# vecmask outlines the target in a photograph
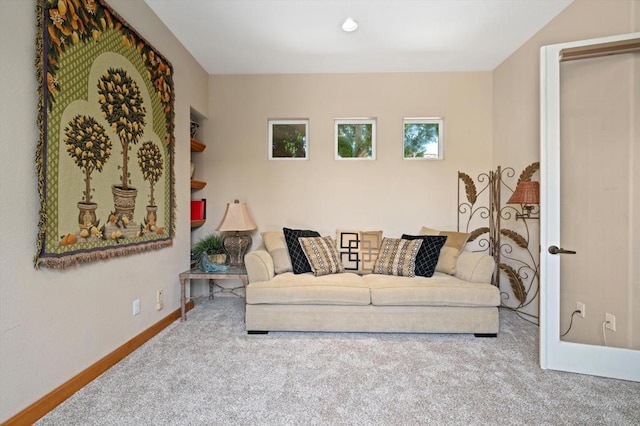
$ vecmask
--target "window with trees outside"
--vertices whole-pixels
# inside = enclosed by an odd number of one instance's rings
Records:
[[[403,122],[403,159],[442,159],[443,143],[443,122],[442,118],[405,118]]]
[[[367,118],[365,119],[335,119],[335,126],[336,159],[375,159],[376,131],[376,119]]]
[[[308,134],[309,130],[309,119],[293,119],[291,120],[269,120],[269,159],[298,159],[307,160],[309,157]]]

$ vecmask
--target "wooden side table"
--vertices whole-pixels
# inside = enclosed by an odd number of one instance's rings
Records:
[[[201,296],[192,297],[186,298],[186,284],[187,280],[196,279],[209,279],[209,299],[213,299],[213,291],[215,283],[215,280],[224,279],[236,279],[241,280],[245,289],[248,284],[248,276],[244,265],[240,266],[231,266],[225,271],[206,272],[197,267],[190,269],[179,274],[181,290],[181,321],[186,321],[186,307],[187,299],[191,300]],[[237,290],[232,288],[231,292],[236,295],[240,296],[233,291]]]

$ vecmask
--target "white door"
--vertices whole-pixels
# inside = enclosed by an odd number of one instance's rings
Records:
[[[541,234],[540,363],[543,368],[640,381],[640,52],[640,32],[626,35],[546,46],[541,49]],[[576,312],[578,303],[585,303],[584,318]],[[616,315],[615,332],[613,322],[606,314]],[[614,54],[602,56],[602,48]]]

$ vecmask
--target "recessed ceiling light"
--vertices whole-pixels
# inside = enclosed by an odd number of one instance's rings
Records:
[[[355,31],[358,27],[358,23],[354,20],[351,18],[347,18],[342,25],[342,29],[346,32],[351,32]]]

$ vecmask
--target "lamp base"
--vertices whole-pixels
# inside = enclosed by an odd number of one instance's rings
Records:
[[[234,235],[224,237],[223,242],[223,246],[229,257],[229,261],[230,265],[239,266],[244,265],[244,256],[247,250],[250,246],[252,242],[252,238],[248,235],[239,235],[236,231],[236,234]]]

